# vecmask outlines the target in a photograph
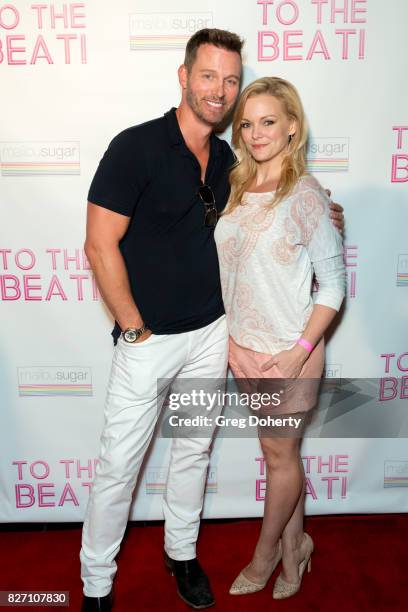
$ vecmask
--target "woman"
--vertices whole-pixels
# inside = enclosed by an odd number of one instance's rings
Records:
[[[292,385],[289,397],[279,408],[281,413],[299,413],[304,416],[316,402],[317,388],[315,382],[320,380],[324,364],[324,334],[343,301],[345,280],[341,238],[329,219],[328,197],[317,181],[307,173],[305,160],[307,129],[303,108],[297,90],[284,79],[267,77],[254,81],[241,94],[233,120],[232,141],[238,159],[231,172],[231,195],[225,212],[219,221],[215,231],[224,301],[230,333],[230,366],[236,379],[296,379],[307,387]],[[305,567],[309,569],[313,543],[309,535],[303,532],[305,478],[300,452],[300,436],[275,437],[260,431],[260,441],[267,467],[267,483],[263,524],[251,562],[234,581],[230,594],[252,593],[263,588],[280,560],[283,568],[274,585],[273,597],[279,599],[291,596],[299,590]],[[319,285],[313,302],[311,294],[313,272]]]

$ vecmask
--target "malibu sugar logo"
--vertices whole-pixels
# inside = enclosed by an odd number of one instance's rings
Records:
[[[32,396],[92,396],[92,377],[91,368],[87,367],[73,366],[37,366],[35,367],[21,367],[17,368],[18,380],[18,387],[19,395],[23,397]]]
[[[342,374],[342,364],[326,363],[324,368],[323,377],[323,382],[322,389],[329,391],[339,391],[340,389]]]
[[[80,143],[77,141],[28,141],[20,142],[0,142],[0,154],[1,176],[35,176],[80,175]]]
[[[408,287],[408,253],[398,255],[397,272],[397,286],[404,287]]]
[[[130,51],[147,50],[171,50],[173,49],[184,50],[188,39],[197,31],[204,28],[211,28],[213,25],[213,15],[209,12],[185,12],[175,13],[171,12],[167,13],[134,13],[129,16],[130,26]]]
[[[349,137],[317,137],[309,139],[307,151],[307,167],[310,172],[347,172],[349,168]]]
[[[384,488],[408,487],[408,461],[396,460],[386,460],[384,463]]]

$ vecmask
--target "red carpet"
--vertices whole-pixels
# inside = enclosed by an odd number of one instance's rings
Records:
[[[229,586],[236,575],[249,560],[260,525],[259,519],[235,521],[203,521],[199,545],[199,558],[210,577],[217,602],[215,610],[236,612],[260,610],[305,611],[402,611],[408,609],[407,547],[408,539],[408,515],[388,515],[307,517],[306,528],[315,541],[315,552],[312,557],[312,572],[306,575],[300,592],[289,600],[275,602],[271,596],[273,581],[278,569],[264,590],[254,595],[232,597],[228,593]],[[0,561],[0,590],[64,590],[70,592],[70,610],[80,610],[81,592],[78,552],[80,547],[81,525],[49,525],[44,528],[37,525],[0,525],[1,554]],[[190,609],[176,595],[173,579],[167,575],[162,562],[163,527],[157,523],[131,523],[118,560],[119,569],[115,584],[116,612],[145,612],[153,610],[186,612]]]

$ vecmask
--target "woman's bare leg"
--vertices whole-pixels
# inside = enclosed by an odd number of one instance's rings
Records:
[[[299,556],[299,550],[303,539],[304,527],[303,523],[304,519],[304,511],[306,484],[303,465],[301,458],[299,457],[301,470],[303,475],[303,487],[294,511],[282,533],[282,564],[283,566],[282,577],[286,582],[297,583],[299,576],[299,564],[302,560]]]
[[[304,487],[304,472],[299,452],[300,442],[299,438],[277,438],[271,437],[260,439],[267,467],[267,479],[263,521],[261,530],[251,563],[245,571],[247,578],[257,583],[261,583],[269,577],[270,569],[277,552],[278,540],[293,516],[293,523],[289,527],[286,542],[286,546],[292,545],[292,531],[296,531],[300,518]],[[292,577],[288,566],[287,580]]]

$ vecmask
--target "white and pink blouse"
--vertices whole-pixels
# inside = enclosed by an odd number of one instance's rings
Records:
[[[237,206],[231,214],[224,214],[220,219],[215,230],[215,239],[218,251],[223,298],[230,335],[240,345],[259,352],[272,354],[292,347],[301,336],[313,309],[314,303],[328,306],[338,310],[344,297],[345,281],[342,240],[329,217],[329,198],[316,179],[308,174],[300,178],[294,190],[274,208],[269,207],[274,192],[263,193],[245,192],[241,205]],[[315,272],[318,288],[312,299],[312,281]]]

